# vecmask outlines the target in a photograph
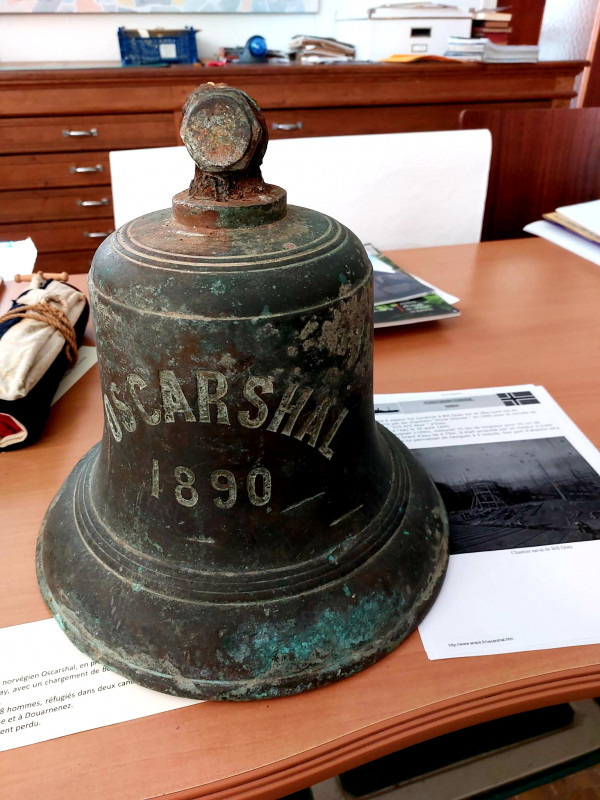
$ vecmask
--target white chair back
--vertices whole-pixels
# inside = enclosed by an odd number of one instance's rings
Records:
[[[390,249],[470,243],[480,241],[491,156],[491,138],[488,130],[459,130],[455,131],[286,139],[270,141],[263,165],[265,181],[286,187],[289,203],[309,207],[329,214],[353,230],[363,242],[370,242],[381,249]],[[115,221],[117,227],[135,217],[169,205],[173,195],[187,187],[193,175],[194,166],[184,146],[114,152],[110,153]]]

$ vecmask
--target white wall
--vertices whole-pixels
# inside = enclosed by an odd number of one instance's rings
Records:
[[[320,0],[320,11],[316,14],[44,14],[0,14],[0,62],[120,61],[117,37],[118,26],[152,28],[156,27],[179,28],[187,25],[201,30],[197,38],[200,58],[209,59],[217,55],[220,46],[241,46],[252,35],[259,34],[264,35],[270,48],[286,50],[292,36],[301,33],[335,37],[335,13],[337,8],[346,10],[350,5],[357,10],[384,2],[384,0]],[[494,5],[495,0],[452,0],[458,5],[465,7]],[[9,0],[0,0],[0,5],[9,4]]]
[[[0,62],[120,61],[117,37],[118,26],[153,28],[180,28],[188,25],[201,30],[197,37],[200,58],[211,58],[217,55],[220,46],[242,46],[249,37],[256,34],[265,36],[268,46],[275,49],[286,49],[292,36],[300,33],[333,36],[335,31],[335,9],[342,0],[320,0],[319,14],[58,14],[0,14]]]
[[[545,60],[577,60],[586,58],[590,42],[598,0],[546,0],[540,35],[540,57]]]
[[[589,57],[589,50],[594,24],[595,16],[599,0],[546,0],[539,41],[540,49],[540,58],[546,60],[581,60]],[[583,77],[580,73],[575,80],[574,88],[575,92],[580,92]],[[579,104],[577,97],[571,101],[571,107],[575,107]]]

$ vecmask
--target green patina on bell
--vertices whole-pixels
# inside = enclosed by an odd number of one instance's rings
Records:
[[[370,262],[359,240],[340,223],[320,213],[287,205],[285,191],[262,181],[260,166],[267,142],[266,126],[257,105],[241,91],[207,84],[192,93],[183,110],[182,136],[198,167],[190,189],[174,197],[173,207],[138,218],[117,230],[97,250],[89,281],[105,412],[104,437],[75,467],[53,502],[42,525],[37,554],[38,577],[44,599],[72,641],[87,655],[141,684],[170,693],[208,699],[252,699],[291,694],[327,683],[365,668],[397,646],[420,622],[439,590],[447,562],[447,522],[435,485],[400,441],[374,422],[372,387],[372,298]]]

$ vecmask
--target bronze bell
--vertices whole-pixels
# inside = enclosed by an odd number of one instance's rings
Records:
[[[77,465],[55,498],[42,524],[37,553],[38,579],[45,602],[73,642],[90,657],[143,685],[174,694],[207,699],[265,698],[303,691],[354,673],[391,651],[413,630],[430,607],[440,587],[447,562],[447,525],[442,502],[431,480],[400,441],[373,421],[371,265],[358,238],[336,220],[311,210],[287,205],[284,189],[263,183],[260,166],[267,144],[267,130],[258,106],[241,91],[209,83],[192,92],[184,107],[182,137],[197,166],[191,187],[173,198],[173,207],[128,222],[101,244],[88,277],[105,413],[104,438]]]

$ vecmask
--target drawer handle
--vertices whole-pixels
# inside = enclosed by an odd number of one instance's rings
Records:
[[[99,200],[77,200],[77,205],[81,207],[90,207],[103,206],[108,205],[108,198],[103,198]]]
[[[98,135],[98,131],[96,128],[92,128],[89,130],[63,130],[63,137],[89,137]]]
[[[82,167],[72,166],[70,168],[70,172],[74,174],[77,173],[100,173],[104,172],[102,164],[98,164],[94,166],[80,166]]]
[[[299,121],[295,123],[280,123],[274,122],[271,126],[273,130],[289,131],[296,130],[301,130],[303,127],[303,122]]]
[[[93,231],[91,232],[84,232],[84,237],[91,238],[105,238],[110,235],[111,231]]]

